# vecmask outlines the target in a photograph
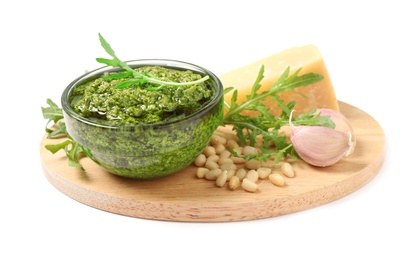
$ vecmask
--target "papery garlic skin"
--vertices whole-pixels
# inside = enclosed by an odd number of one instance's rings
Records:
[[[317,166],[324,167],[332,165],[336,163],[353,152],[356,143],[353,129],[349,121],[339,112],[332,110],[330,111],[321,109],[320,116],[328,115],[336,125],[335,129],[321,126],[295,126],[290,122],[291,130],[290,139],[295,150],[304,161],[312,165]]]

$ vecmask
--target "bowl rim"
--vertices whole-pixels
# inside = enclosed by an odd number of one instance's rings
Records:
[[[162,127],[179,123],[190,120],[192,118],[198,117],[210,110],[220,102],[222,102],[223,92],[223,85],[219,78],[211,71],[201,66],[192,63],[171,59],[137,59],[125,61],[127,65],[131,65],[134,68],[145,66],[158,66],[172,68],[179,68],[194,71],[192,72],[202,73],[208,75],[210,79],[214,81],[215,88],[215,92],[211,99],[203,106],[198,110],[180,119],[167,122],[160,122],[149,124],[145,123],[137,124],[131,124],[116,126],[102,124],[96,121],[92,121],[76,113],[69,104],[69,97],[73,88],[92,79],[99,77],[105,72],[123,70],[119,68],[111,66],[103,66],[87,72],[73,80],[63,91],[61,97],[61,105],[64,112],[74,119],[81,122],[92,126],[111,129],[131,129],[141,127],[141,128],[152,127]]]

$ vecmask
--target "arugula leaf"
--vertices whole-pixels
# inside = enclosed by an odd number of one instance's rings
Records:
[[[250,94],[246,96],[246,100],[237,104],[238,90],[231,88],[226,88],[224,94],[234,90],[230,103],[224,101],[227,110],[223,118],[222,125],[232,125],[232,128],[236,133],[241,143],[254,146],[257,139],[261,136],[263,140],[263,144],[261,148],[263,154],[241,156],[247,160],[252,159],[256,159],[264,161],[274,156],[275,161],[279,161],[284,157],[290,155],[293,157],[298,157],[292,146],[285,136],[279,135],[279,129],[283,126],[287,126],[291,117],[291,112],[296,103],[293,101],[286,104],[280,99],[279,94],[288,91],[295,91],[296,88],[310,85],[324,79],[320,74],[310,73],[299,76],[300,69],[289,75],[290,69],[288,66],[286,69],[270,89],[259,93],[261,87],[260,83],[264,77],[264,66],[261,66],[257,77],[252,87]],[[319,125],[329,127],[335,126],[329,117],[319,117],[315,110],[292,119],[296,124],[315,125]],[[282,109],[282,113],[276,118],[262,101],[269,97]],[[257,115],[253,116],[241,114],[245,111],[258,111]],[[272,145],[275,149],[270,149]]]
[[[85,153],[84,154],[84,149],[81,145],[76,142],[71,138],[69,138],[62,142],[57,144],[49,144],[45,145],[45,148],[54,154],[58,152],[60,150],[64,150],[69,160],[68,161],[69,166],[74,167],[83,168],[79,160]]]
[[[48,129],[48,131],[50,131],[47,137],[50,138],[57,138],[64,137],[68,135],[66,130],[66,126],[64,122],[58,122],[57,124],[57,128],[55,129]]]
[[[104,58],[96,58],[96,62],[97,61],[106,65],[116,67],[118,66],[130,72],[135,76],[135,74],[140,74],[140,73],[135,71],[131,68],[124,62],[119,59],[116,55],[114,51],[111,47],[109,43],[105,40],[101,34],[99,32],[99,38],[101,45],[108,54],[113,58],[112,60]]]
[[[104,49],[113,59],[101,58],[96,58],[96,62],[97,61],[106,65],[114,67],[119,67],[123,69],[129,74],[126,75],[132,76],[136,79],[128,82],[123,82],[115,86],[115,88],[126,88],[138,83],[142,85],[146,83],[153,83],[159,85],[158,87],[145,88],[152,91],[162,89],[165,85],[176,86],[186,86],[198,84],[203,82],[209,79],[209,76],[207,75],[198,80],[193,81],[189,82],[177,82],[163,81],[152,75],[148,73],[144,73],[134,70],[128,66],[126,62],[122,61],[116,56],[115,52],[110,45],[99,32],[99,38],[101,45]]]
[[[46,127],[45,130],[48,134],[47,138],[58,138],[67,137],[63,142],[56,144],[49,144],[45,145],[45,148],[54,154],[60,150],[64,150],[69,160],[69,166],[83,168],[79,161],[82,156],[89,154],[89,151],[82,146],[71,138],[66,129],[65,122],[59,121],[59,120],[63,119],[63,114],[62,109],[55,103],[51,99],[47,99],[47,103],[50,107],[42,107],[42,111],[44,118],[48,120],[47,125],[48,126],[50,122],[54,122],[55,129]]]
[[[63,114],[61,108],[50,99],[46,99],[48,100],[46,101],[49,106],[50,107],[42,107],[42,110],[44,118],[50,120],[54,121],[54,123],[63,118]]]
[[[59,150],[64,149],[69,145],[71,144],[71,140],[68,139],[58,144],[49,144],[45,145],[45,148],[50,151],[50,152],[54,154],[58,152]]]
[[[49,137],[57,136],[57,135],[61,134],[62,129],[62,125],[58,127],[61,130],[55,130],[51,128],[47,127],[51,122],[56,123],[63,118],[63,113],[61,108],[55,103],[50,99],[46,99],[48,100],[46,101],[49,106],[50,107],[41,107],[42,111],[43,117],[48,120],[46,124],[45,131],[51,135]]]
[[[288,67],[276,82],[272,86],[270,89],[265,91],[261,93],[257,93],[261,86],[260,83],[263,78],[264,70],[264,66],[261,66],[258,76],[252,88],[251,94],[246,96],[247,100],[239,104],[236,103],[237,91],[239,90],[235,90],[234,96],[231,101],[231,103],[226,106],[231,108],[225,116],[225,120],[227,120],[231,117],[245,110],[252,110],[256,111],[266,106],[259,101],[265,100],[268,97],[275,97],[279,93],[293,90],[298,87],[305,86],[315,83],[323,79],[322,75],[311,73],[305,74],[301,76],[296,75],[300,72],[300,69],[296,71],[292,76],[288,76],[290,68]],[[277,105],[284,106],[284,105],[278,98],[273,98]],[[290,116],[290,110],[286,109],[289,114]]]

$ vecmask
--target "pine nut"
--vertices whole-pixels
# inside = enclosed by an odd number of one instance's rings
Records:
[[[232,156],[229,158],[236,164],[242,164],[246,162],[246,160],[244,158]]]
[[[229,181],[234,175],[235,177],[236,170],[227,170],[227,181]]]
[[[206,160],[208,161],[211,160],[215,162],[218,162],[220,157],[216,154],[212,155],[209,156],[209,158],[208,156]]]
[[[212,146],[207,146],[203,151],[202,153],[207,157],[212,156],[210,155],[215,155],[216,153],[215,148]]]
[[[245,146],[243,149],[243,155],[245,155],[258,154],[259,152],[260,151],[256,148],[251,146]]]
[[[290,126],[281,126],[281,128],[279,130],[278,134],[282,136],[290,137],[291,130]]]
[[[228,174],[226,170],[225,170],[221,172],[216,179],[216,185],[219,187],[223,187],[225,184],[226,183]]]
[[[234,152],[238,155],[242,155],[243,153],[243,147],[234,147],[236,148],[232,148]]]
[[[218,163],[212,160],[207,160],[205,164],[205,167],[209,169],[209,170],[218,169],[219,167],[219,165],[217,164]]]
[[[293,168],[290,163],[286,162],[282,164],[280,170],[281,168],[281,171],[285,176],[289,178],[293,178],[295,175]]]
[[[247,171],[243,168],[241,168],[237,170],[235,175],[239,178],[240,181],[242,181],[245,177],[247,173]]]
[[[237,176],[233,176],[229,181],[228,186],[230,190],[236,190],[240,185],[240,180]]]
[[[226,138],[223,137],[219,135],[215,134],[211,136],[210,144],[214,146],[219,144],[224,145],[226,145],[227,141]]]
[[[259,178],[259,173],[255,170],[249,170],[247,173],[245,178],[246,178],[252,181],[253,182],[257,182]]]
[[[258,185],[250,180],[246,178],[244,178],[242,182],[242,187],[245,191],[250,192],[256,192],[258,189]]]
[[[236,170],[237,168],[237,166],[233,163],[223,163],[225,164],[221,164],[220,167],[221,170]]]
[[[271,168],[267,167],[261,167],[257,169],[257,171],[259,174],[259,178],[264,179],[268,177],[271,173]]]
[[[256,140],[256,144],[255,142],[254,147],[259,148],[264,146],[264,141],[262,140]]]
[[[209,172],[209,169],[201,167],[200,166],[197,170],[196,174],[197,178],[205,178],[206,173]]]
[[[228,140],[227,143],[227,147],[231,148],[232,149],[238,148],[239,146],[239,144],[234,140]]]
[[[269,180],[275,185],[280,187],[284,186],[285,181],[282,175],[278,173],[273,173],[269,175]]]
[[[200,154],[199,157],[198,155],[194,162],[195,166],[200,167],[204,166],[206,162],[206,156],[204,154]]]
[[[219,165],[221,165],[225,163],[233,163],[231,164],[235,163],[229,158],[221,157],[220,158],[218,162]]]
[[[218,154],[218,155],[222,153],[222,152],[226,150],[225,146],[222,144],[218,144],[214,145],[214,146],[216,154]]]
[[[220,158],[229,158],[231,156],[231,152],[228,150],[226,150],[222,152],[221,151]]]
[[[209,170],[205,175],[205,179],[210,180],[216,180],[219,175],[221,174],[222,170],[218,169],[213,169],[215,170]]]
[[[250,159],[250,160],[245,162],[246,167],[249,169],[253,169],[255,170],[261,167],[261,161],[254,159]]]

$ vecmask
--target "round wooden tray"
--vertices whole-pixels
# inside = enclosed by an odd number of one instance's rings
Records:
[[[53,154],[44,148],[45,144],[61,142],[62,140],[47,139],[45,134],[40,145],[40,152],[42,165],[44,173],[49,182],[60,191],[72,199],[95,208],[114,213],[138,218],[173,221],[200,222],[219,222],[253,220],[283,215],[319,206],[341,198],[357,190],[365,185],[379,172],[384,160],[385,139],[383,131],[380,126],[370,115],[359,109],[343,102],[339,102],[341,111],[352,122],[357,139],[357,144],[354,153],[331,167],[321,168],[312,167],[302,161],[297,161],[294,165],[296,176],[292,178],[286,178],[286,184],[283,188],[275,186],[267,180],[259,180],[259,191],[255,193],[250,193],[240,189],[231,192],[226,186],[222,188],[215,186],[215,182],[196,178],[195,173],[195,167],[191,166],[177,173],[170,176],[152,180],[140,180],[118,177],[105,171],[89,159],[84,157],[81,161],[86,171],[68,166],[68,160],[63,151]]]

